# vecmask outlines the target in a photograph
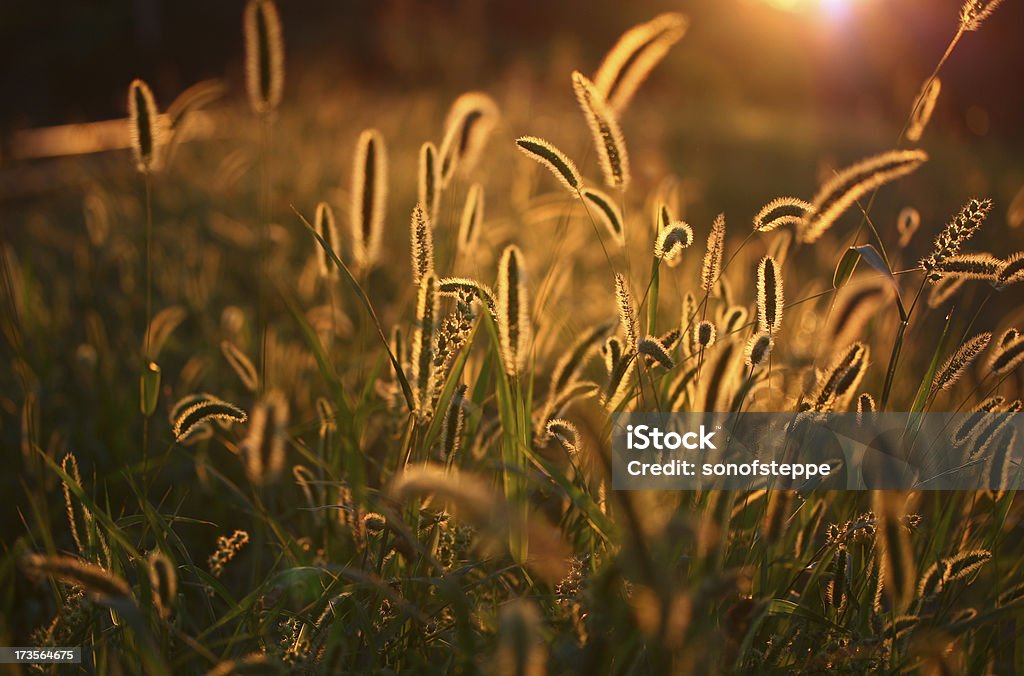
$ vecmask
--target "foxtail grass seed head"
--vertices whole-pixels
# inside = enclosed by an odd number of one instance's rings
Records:
[[[723,334],[730,334],[740,330],[747,324],[749,313],[746,307],[736,305],[731,307],[720,313],[718,323],[722,328]]]
[[[752,336],[746,343],[744,353],[745,362],[748,368],[756,368],[765,362],[770,354],[775,342],[770,334],[766,332],[762,332]]]
[[[120,600],[132,598],[130,588],[125,580],[113,573],[99,566],[73,557],[56,555],[28,554],[21,559],[21,566],[26,575],[31,578],[47,577],[82,588],[91,600],[97,604],[107,606]]]
[[[767,256],[762,258],[758,266],[756,287],[757,295],[758,329],[774,335],[780,326],[783,312],[784,302],[783,284],[780,267],[774,258]]]
[[[159,147],[162,141],[162,129],[154,97],[148,85],[140,79],[134,79],[128,88],[128,104],[131,144],[137,168],[140,172],[149,173],[159,168]]]
[[[370,128],[361,133],[356,145],[352,178],[352,202],[350,218],[355,262],[361,270],[367,270],[375,264],[379,257],[387,200],[387,184],[388,166],[386,145],[379,131]]]
[[[989,368],[996,376],[1002,376],[1011,373],[1024,362],[1024,336],[1018,335],[1016,338],[1003,345],[1000,345],[989,360]]]
[[[998,274],[997,281],[997,288],[1002,288],[1024,282],[1024,251],[1019,251],[1012,254],[1007,258]]]
[[[492,98],[481,92],[468,92],[457,98],[450,108],[445,123],[445,131],[439,153],[439,174],[442,188],[448,185],[456,173],[466,176],[471,174],[499,118],[499,108]]]
[[[593,207],[592,213],[608,232],[616,244],[621,247],[625,245],[624,224],[621,212],[618,205],[607,194],[592,188],[583,188],[581,194],[585,203]]]
[[[646,357],[658,365],[668,370],[674,368],[675,364],[667,348],[655,337],[648,336],[639,342],[638,349],[638,353]]]
[[[630,183],[630,171],[628,154],[620,127],[615,115],[593,83],[585,75],[575,70],[572,75],[573,86],[576,97],[591,130],[600,165],[605,182],[609,187],[624,188]]]
[[[483,186],[479,183],[473,183],[468,190],[466,201],[461,215],[457,245],[459,254],[467,254],[473,251],[479,237],[484,215],[485,197]]]
[[[934,378],[932,386],[933,391],[950,389],[956,384],[967,369],[986,348],[992,337],[991,332],[983,332],[976,335],[961,345],[952,356],[943,363]]]
[[[804,243],[812,243],[818,239],[834,224],[836,220],[862,196],[896,179],[911,173],[921,166],[929,157],[922,150],[893,150],[861,161],[841,171],[822,186],[812,203],[812,207],[798,226],[799,240]]]
[[[209,557],[208,564],[210,572],[213,577],[220,577],[224,570],[227,564],[233,560],[249,541],[249,534],[244,530],[235,530],[231,536],[219,536],[217,540],[217,545],[213,554]]]
[[[490,287],[474,279],[458,277],[449,277],[440,279],[438,284],[439,294],[456,298],[460,296],[474,297],[486,306],[492,317],[496,317],[497,313],[495,294]]]
[[[857,420],[860,425],[870,421],[871,417],[877,410],[876,403],[873,397],[870,393],[861,393],[857,399]]]
[[[921,260],[920,264],[927,274],[927,279],[932,282],[942,279],[943,275],[937,268],[949,258],[958,254],[961,247],[967,241],[977,232],[992,209],[992,199],[977,200],[972,198],[944,228],[937,237],[930,255]]]
[[[941,89],[941,80],[936,77],[931,79],[920,93],[914,103],[910,124],[904,137],[913,144],[919,142],[933,114]]]
[[[244,411],[230,403],[213,397],[202,397],[182,410],[173,420],[173,431],[176,441],[181,442],[187,440],[201,428],[211,422],[216,421],[238,423],[246,422],[248,416]]]
[[[414,284],[420,284],[425,276],[434,274],[433,228],[428,216],[421,205],[417,205],[412,212],[410,223],[411,227],[410,235],[412,263],[412,278]]]
[[[646,79],[655,66],[662,60],[669,49],[685,35],[689,21],[684,15],[675,12],[662,14],[649,21],[631,28],[622,35],[605,57],[594,76],[594,83],[613,111],[619,114],[625,109],[638,88]]]
[[[701,276],[701,288],[709,293],[714,287],[721,275],[722,261],[724,252],[725,232],[725,214],[719,214],[714,221],[707,240],[707,246],[703,262]]]
[[[705,350],[714,344],[716,339],[716,327],[711,321],[703,320],[698,323],[694,329],[693,334],[694,352]]]
[[[79,531],[70,484],[74,484],[78,488],[83,487],[76,458],[70,451],[64,457],[61,462],[61,468],[71,481],[62,480],[62,484],[70,530],[74,541],[80,553],[85,554],[85,549]],[[92,514],[84,504],[81,506],[82,520],[87,533],[92,521]]]
[[[154,604],[160,617],[165,620],[169,616],[177,595],[177,571],[170,559],[164,554],[158,550],[154,550],[147,558],[148,575]]]
[[[899,236],[899,247],[906,247],[910,242],[920,225],[921,217],[917,209],[910,207],[906,207],[899,212],[897,220],[897,229]]]
[[[831,409],[837,399],[842,395],[841,388],[848,390],[853,389],[862,376],[868,355],[868,347],[860,342],[854,342],[845,349],[837,354],[833,361],[820,380],[812,408],[816,411],[827,411]]]
[[[417,298],[416,321],[413,333],[410,360],[411,376],[411,384],[416,405],[421,418],[428,416],[433,397],[435,381],[434,374],[434,367],[436,347],[436,332],[439,321],[439,304],[438,281],[432,272],[428,272],[420,279]]]
[[[581,436],[575,424],[563,418],[553,418],[546,423],[545,428],[546,438],[550,440],[552,439],[558,442],[571,458],[577,457],[579,453]]]
[[[950,277],[959,279],[989,281],[994,284],[998,283],[1000,274],[1005,266],[1004,262],[987,253],[970,253],[950,256],[937,265],[933,271],[945,277]]]
[[[963,418],[959,425],[953,431],[951,438],[954,446],[959,447],[975,436],[979,427],[988,418],[986,414],[1001,410],[1005,402],[1005,397],[997,395],[986,399]]]
[[[282,95],[284,79],[284,52],[281,26],[276,5],[272,0],[249,0],[244,11],[244,22],[246,86],[251,108],[258,114],[267,114],[274,111],[279,105]]]
[[[999,347],[1004,347],[1006,346],[1018,338],[1021,334],[1019,330],[1015,328],[1010,328],[1003,333],[996,344]]]
[[[753,229],[760,232],[769,232],[786,225],[794,225],[800,223],[812,207],[810,203],[794,197],[779,197],[767,203],[753,218]]]
[[[256,368],[252,362],[246,354],[232,342],[225,340],[221,342],[221,351],[227,361],[248,391],[255,392],[258,388],[259,381]]]
[[[531,330],[528,293],[526,283],[526,272],[522,253],[516,245],[509,245],[502,253],[499,263],[497,291],[498,299],[498,328],[503,362],[507,375],[514,376],[522,371],[528,358],[532,334]]]
[[[654,256],[662,260],[671,261],[678,259],[682,251],[692,245],[694,240],[694,234],[692,228],[686,223],[682,221],[677,221],[660,229],[655,245]]]
[[[684,333],[689,331],[692,326],[696,316],[698,308],[696,299],[693,292],[689,291],[684,295],[681,307],[681,321],[680,325],[681,329]]]
[[[1012,459],[1018,435],[1016,427],[1008,426],[1000,431],[992,446],[992,450],[986,471],[989,487],[996,487],[989,490],[992,499],[998,501],[1005,495],[1006,491],[1015,488],[1011,472],[1014,468]]]
[[[455,458],[461,446],[464,423],[467,385],[459,384],[453,393],[443,419],[440,433],[441,451],[441,459],[449,463]]]
[[[951,299],[963,286],[967,280],[963,278],[943,277],[931,285],[928,293],[927,304],[929,308],[937,308]]]
[[[254,407],[249,424],[249,433],[240,446],[247,476],[252,484],[258,486],[269,485],[276,481],[284,467],[289,416],[289,405],[283,394],[275,390],[270,390]]]
[[[975,31],[979,29],[982,24],[994,11],[1001,4],[1002,0],[965,0],[960,12],[960,22],[963,31]]]
[[[340,241],[334,212],[330,205],[325,202],[319,202],[316,208],[314,223],[315,232],[326,243],[326,248],[318,242],[314,243],[317,263],[320,276],[330,280],[336,280],[339,275],[339,271],[327,253],[328,250],[340,259]]]
[[[615,294],[619,317],[619,321],[624,333],[626,343],[625,348],[632,352],[637,352],[639,341],[639,327],[632,297],[629,291],[625,277],[619,273],[615,273]]]
[[[517,147],[528,157],[544,166],[575,196],[579,196],[582,185],[582,179],[576,166],[567,156],[550,143],[537,137],[523,136],[516,140]]]
[[[622,360],[624,355],[621,342],[616,336],[610,336],[605,341],[601,348],[601,354],[605,365],[606,371],[610,374],[614,372],[617,366]]]
[[[424,142],[420,148],[418,172],[418,203],[423,206],[432,221],[436,220],[436,210],[440,195],[440,168],[435,145],[430,142]]]

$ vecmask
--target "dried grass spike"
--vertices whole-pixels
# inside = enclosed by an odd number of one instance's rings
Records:
[[[672,46],[684,36],[688,26],[688,19],[680,13],[665,13],[630,29],[623,34],[604,58],[594,77],[595,85],[615,112],[620,113],[625,109],[639,87]]]
[[[545,166],[572,194],[578,196],[582,187],[582,179],[574,163],[563,153],[550,143],[540,138],[529,136],[524,136],[516,139],[516,144],[525,155]]]
[[[316,257],[319,272],[321,277],[332,280],[338,279],[339,271],[328,255],[327,249],[340,259],[340,241],[334,212],[330,205],[322,201],[316,206],[314,229],[326,245],[326,248],[318,243],[315,247]]]
[[[994,11],[1001,4],[1002,0],[965,0],[961,9],[960,20],[962,30],[967,31],[975,31],[979,29],[982,24]]]
[[[899,247],[906,247],[910,242],[920,225],[921,219],[919,211],[912,207],[906,207],[899,212],[897,219],[897,231],[899,235]]]
[[[912,110],[911,121],[905,135],[906,139],[912,143],[918,143],[933,114],[941,89],[941,80],[937,77],[933,77],[926,85],[915,100]]]
[[[630,183],[630,174],[629,159],[621,129],[614,113],[592,82],[584,75],[578,71],[574,71],[572,77],[574,92],[590,128],[605,182],[609,187],[624,188]]]
[[[694,352],[709,348],[714,344],[716,339],[716,327],[711,321],[703,320],[696,325],[693,334]]]
[[[463,384],[459,384],[453,393],[447,410],[443,419],[440,433],[441,449],[441,459],[450,464],[461,447],[464,423],[467,386]]]
[[[616,273],[615,278],[615,294],[619,315],[619,320],[623,330],[626,342],[625,348],[632,352],[637,352],[639,341],[639,327],[631,295],[625,278],[622,274]]]
[[[514,245],[509,245],[503,252],[499,262],[498,289],[498,325],[502,354],[502,359],[507,375],[514,376],[522,371],[528,357],[531,338],[531,330],[526,278],[522,252]]]
[[[584,200],[594,206],[598,219],[610,234],[614,242],[621,248],[625,243],[623,219],[618,205],[606,194],[593,188],[583,188],[581,193]]]
[[[841,171],[821,188],[813,201],[812,207],[798,226],[799,241],[811,244],[827,231],[839,217],[863,195],[892,181],[913,172],[929,158],[922,150],[893,150],[861,161]]]
[[[221,342],[221,351],[225,358],[248,390],[254,392],[258,389],[258,375],[255,366],[244,352],[230,341],[225,340]]]
[[[276,109],[280,102],[283,90],[284,74],[284,55],[281,25],[276,5],[272,0],[249,0],[244,11],[244,21],[246,88],[252,109],[259,114],[267,114]]]
[[[991,332],[982,332],[962,344],[956,351],[939,369],[932,383],[932,390],[947,390],[953,387],[967,369],[988,345],[992,337]]]
[[[693,244],[694,236],[692,228],[686,223],[682,221],[677,221],[660,229],[656,241],[654,251],[655,257],[668,261],[677,260],[683,249],[687,248]]]
[[[752,369],[764,363],[767,359],[774,345],[773,337],[768,332],[763,332],[754,335],[747,341],[744,352],[744,356],[747,367]]]
[[[949,277],[970,280],[979,280],[997,283],[1005,264],[1004,262],[987,253],[971,253],[950,256],[934,267],[933,274],[939,274],[943,277]]]
[[[566,419],[558,418],[553,418],[546,423],[545,428],[546,438],[556,440],[573,459],[579,454],[581,437],[579,431],[575,425]]]
[[[376,129],[367,129],[360,134],[355,149],[351,192],[352,196],[351,219],[353,247],[356,264],[362,270],[367,270],[375,264],[379,257],[387,200],[387,153],[384,139]]]
[[[758,329],[774,335],[777,331],[781,323],[784,304],[783,282],[780,267],[776,260],[767,255],[760,261],[757,272],[756,290],[757,294]]]
[[[470,186],[460,220],[457,248],[461,255],[472,251],[479,237],[484,214],[484,194],[483,186],[477,182]]]
[[[285,446],[287,439],[287,428],[289,417],[289,405],[283,394],[274,389],[265,394],[253,409],[249,426],[249,433],[240,446],[247,476],[253,484],[259,486],[271,484],[276,481],[285,465]]]
[[[766,204],[753,218],[753,229],[760,232],[769,232],[786,225],[794,225],[800,223],[805,217],[808,211],[812,208],[811,204],[798,198],[790,197],[779,197]]]
[[[147,174],[159,167],[158,150],[162,135],[155,99],[148,85],[140,79],[134,79],[128,88],[128,106],[132,149],[138,170]]]
[[[989,362],[989,367],[992,372],[997,375],[1003,375],[1008,374],[1013,371],[1024,362],[1024,336],[1018,336],[1013,340],[1004,345],[999,346],[998,350],[994,353]]]
[[[97,565],[69,556],[49,556],[38,554],[29,554],[20,559],[21,566],[27,576],[32,578],[47,577],[82,588],[93,602],[101,605],[108,606],[120,600],[131,599],[130,587],[124,579]]]
[[[177,416],[173,424],[173,431],[176,441],[180,442],[186,439],[201,426],[206,423],[213,421],[246,422],[247,414],[241,409],[225,401],[217,399],[204,399],[188,407]]]
[[[926,270],[928,281],[935,282],[942,278],[942,274],[935,269],[947,259],[959,253],[961,246],[974,235],[984,222],[993,207],[991,199],[978,200],[972,198],[944,228],[937,237],[930,255],[921,260],[920,265]]]
[[[674,368],[675,363],[665,346],[654,336],[648,336],[640,341],[638,347],[638,353],[647,357],[662,367],[669,370]]]
[[[154,604],[160,617],[165,620],[169,616],[177,595],[177,576],[175,567],[169,558],[158,550],[154,550],[147,558],[148,575]]]
[[[445,120],[445,131],[439,153],[440,158],[439,173],[442,188],[447,186],[455,174],[468,175],[472,172],[486,143],[498,121],[500,109],[491,97],[481,92],[469,92],[459,96],[453,103]]]
[[[428,415],[433,396],[435,382],[434,369],[436,346],[436,332],[439,321],[438,280],[431,272],[420,278],[417,299],[416,322],[412,338],[410,361],[411,373],[411,385],[415,402],[420,416],[424,417]]]
[[[998,288],[1004,288],[1004,287],[1024,282],[1024,251],[1019,251],[1012,254],[1007,258],[998,274]]]
[[[412,273],[413,284],[419,285],[425,276],[434,274],[434,262],[433,231],[431,221],[421,205],[417,205],[412,212],[410,221],[411,231],[410,235],[411,249]]]
[[[706,251],[703,261],[701,276],[701,287],[705,292],[710,292],[720,277],[724,251],[725,231],[725,214],[719,214],[715,219],[708,237]]]
[[[430,142],[424,142],[420,148],[418,172],[418,203],[423,206],[432,221],[436,220],[436,212],[440,194],[440,173],[436,146]]]

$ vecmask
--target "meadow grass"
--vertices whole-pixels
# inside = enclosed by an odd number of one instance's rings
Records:
[[[1017,472],[1008,415],[1021,410],[1021,254],[968,249],[1001,227],[988,198],[929,191],[919,171],[929,160],[927,124],[941,96],[938,73],[964,35],[977,30],[999,3],[968,0],[937,68],[925,81],[893,149],[870,148],[816,185],[792,185],[793,197],[768,195],[755,215],[684,201],[677,177],[651,177],[637,168],[655,149],[631,144],[631,109],[642,105],[644,80],[687,31],[688,18],[668,13],[627,31],[593,74],[565,72],[551,124],[483,91],[428,99],[433,114],[410,121],[402,102],[360,94],[317,113],[344,120],[331,132],[346,151],[326,153],[288,93],[279,18],[271,0],[250,0],[243,18],[249,107],[216,99],[215,83],[188,91],[162,115],[144,82],[129,85],[134,157],[145,191],[126,154],[99,159],[80,194],[30,210],[25,231],[2,250],[3,330],[10,355],[1,410],[12,477],[0,579],[0,644],[86,647],[86,673],[569,673],[871,672],[1006,673],[1024,666],[1024,572],[1016,492],[612,491],[609,440],[612,414],[624,411],[853,411],[967,411],[952,436],[995,477]],[[176,134],[205,114],[232,132],[203,143],[176,144]],[[917,208],[875,196],[928,195],[949,218],[944,226],[923,220]]]

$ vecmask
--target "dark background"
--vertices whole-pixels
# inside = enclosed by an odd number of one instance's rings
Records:
[[[951,0],[818,0],[825,9],[786,12],[758,0],[714,0],[634,2],[615,0],[524,1],[520,0],[286,0],[279,3],[285,30],[289,86],[304,77],[323,78],[326,85],[358,84],[378,88],[438,87],[455,92],[488,85],[495,75],[523,62],[542,74],[550,63],[570,54],[592,70],[623,29],[669,8],[691,15],[691,31],[652,81],[651,88],[690,106],[698,104],[787,107],[866,124],[879,120],[903,119],[910,100],[943,51],[956,26],[959,3]],[[227,77],[235,95],[241,95],[241,0],[16,0],[0,4],[0,126],[4,129],[106,119],[123,115],[125,85],[138,76],[152,84],[159,102],[166,103],[188,85],[203,78]],[[943,74],[945,86],[936,119],[948,132],[997,139],[1001,143],[1020,141],[1024,94],[1019,86],[1024,69],[1024,49],[1019,42],[1024,10],[1019,0],[1007,0],[980,32],[966,35]]]

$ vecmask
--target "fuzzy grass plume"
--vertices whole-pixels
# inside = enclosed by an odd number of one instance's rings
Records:
[[[284,52],[281,25],[276,5],[272,0],[249,0],[245,8],[243,26],[245,49],[245,61],[246,87],[251,107],[256,113],[267,114],[274,111],[281,101],[284,81]]]
[[[366,270],[372,267],[379,258],[387,201],[387,184],[388,166],[386,145],[379,131],[369,128],[360,134],[356,147],[352,177],[350,220],[355,262],[360,269]]]
[[[624,189],[630,182],[630,174],[629,159],[621,129],[613,111],[609,108],[604,98],[590,80],[578,70],[572,73],[573,88],[578,102],[591,131],[599,162],[605,182],[609,187]]]
[[[834,224],[836,220],[862,196],[896,179],[912,173],[928,159],[928,155],[922,150],[893,150],[861,161],[839,172],[821,187],[805,217],[798,225],[798,239],[804,243],[814,243]]]
[[[526,285],[526,274],[522,252],[516,245],[509,245],[502,253],[499,264],[497,291],[498,300],[497,307],[498,329],[504,368],[511,377],[523,371],[528,358],[532,333],[529,307],[529,300]]]

